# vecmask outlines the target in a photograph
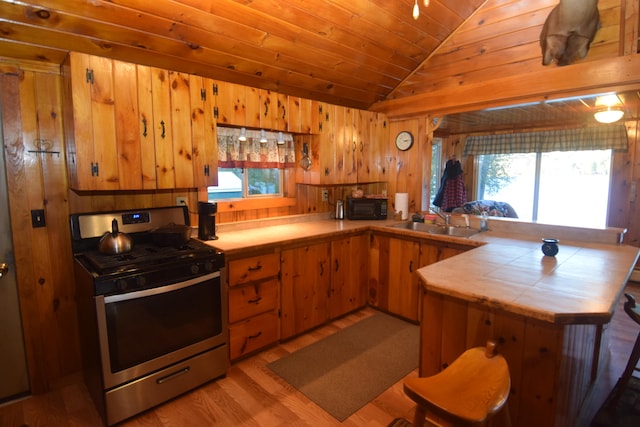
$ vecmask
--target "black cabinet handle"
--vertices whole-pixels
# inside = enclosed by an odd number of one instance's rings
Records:
[[[409,270],[412,274],[413,270],[413,261],[411,260],[409,264]]]
[[[249,304],[258,304],[262,299],[262,297],[258,296],[249,300],[248,301]]]
[[[163,121],[160,122],[162,129],[161,138],[163,138],[164,139],[166,135],[165,122]]]
[[[142,118],[143,130],[143,136],[146,137],[147,137],[147,122],[146,117],[144,117]]]
[[[258,264],[254,267],[250,267],[252,266],[248,267],[249,272],[250,271],[258,271],[262,269],[262,265],[260,264]]]

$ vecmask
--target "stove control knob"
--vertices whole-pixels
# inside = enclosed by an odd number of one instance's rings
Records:
[[[214,266],[213,262],[209,261],[208,261],[206,262],[205,263],[205,270],[208,272],[212,272],[214,270]]]
[[[138,287],[141,288],[145,287],[146,283],[146,278],[143,276],[138,276],[136,280],[137,284]]]
[[[128,288],[128,284],[126,280],[127,279],[119,279],[116,281],[116,285],[119,291],[126,291]]]
[[[194,275],[195,274],[199,273],[200,269],[200,268],[197,264],[193,264],[192,266],[191,264],[191,271]]]

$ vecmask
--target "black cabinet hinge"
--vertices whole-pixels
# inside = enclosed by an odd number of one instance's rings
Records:
[[[99,176],[99,167],[97,162],[95,163],[92,162],[91,165],[91,176]]]
[[[94,82],[94,74],[92,69],[87,68],[86,71],[86,82],[89,83],[93,84]]]
[[[213,111],[214,117],[215,118],[217,119],[219,116],[219,112],[218,107],[214,107]]]
[[[206,90],[203,88],[202,87],[200,92],[201,96],[201,100],[203,101],[206,101]]]
[[[214,83],[212,86],[212,91],[214,96],[218,96],[218,88],[217,84]]]

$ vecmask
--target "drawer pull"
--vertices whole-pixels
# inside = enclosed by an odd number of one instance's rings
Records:
[[[258,304],[262,299],[262,297],[258,296],[249,300],[248,301],[249,304]]]
[[[158,379],[156,381],[157,384],[162,384],[184,374],[188,373],[190,371],[190,367],[186,367],[174,373],[173,373]]]
[[[263,334],[262,333],[260,330],[258,333],[254,335],[250,335],[245,339],[240,351],[241,354],[244,354],[248,344],[249,340],[258,338],[259,337]]]
[[[259,264],[254,267],[248,267],[248,270],[251,271],[258,271],[262,269],[262,265],[260,264]]]

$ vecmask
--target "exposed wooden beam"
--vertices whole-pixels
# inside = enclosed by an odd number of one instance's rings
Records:
[[[369,110],[387,114],[390,119],[403,119],[424,116],[436,116],[520,103],[533,102],[572,96],[601,93],[611,91],[625,91],[640,88],[640,54],[626,56],[599,60],[562,67],[553,66],[538,72],[497,79],[466,86],[460,86],[453,97],[451,90],[439,90],[392,100],[377,102]]]

